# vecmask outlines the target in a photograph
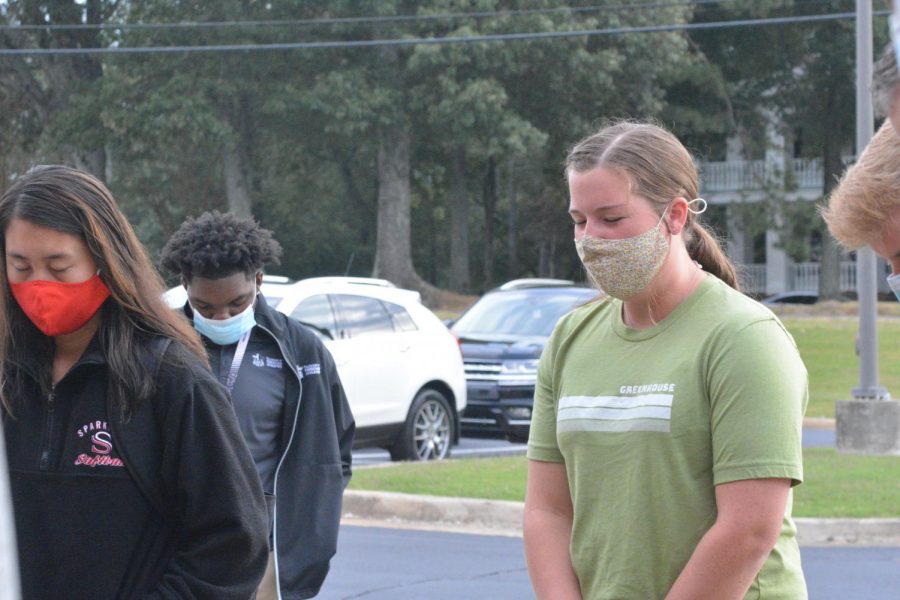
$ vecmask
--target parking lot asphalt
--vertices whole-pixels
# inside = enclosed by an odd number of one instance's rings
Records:
[[[392,600],[401,599],[456,600],[461,599],[522,600],[534,597],[526,568],[521,538],[374,527],[342,527],[332,569],[318,598],[322,600]],[[846,546],[806,547],[800,552],[810,598],[816,600],[897,600],[900,587],[900,548],[866,548]]]

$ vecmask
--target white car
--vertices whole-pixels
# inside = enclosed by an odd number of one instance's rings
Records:
[[[460,349],[456,339],[433,313],[423,306],[418,292],[397,288],[387,280],[341,277],[310,278],[294,282],[274,281],[268,275],[262,283],[262,292],[271,306],[306,325],[318,334],[333,356],[356,422],[355,447],[382,447],[388,449],[393,460],[430,460],[447,458],[459,435],[459,416],[466,407],[466,379]],[[187,294],[173,287],[165,297],[171,306],[182,306]]]

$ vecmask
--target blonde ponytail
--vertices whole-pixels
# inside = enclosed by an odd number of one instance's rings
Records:
[[[741,291],[735,267],[727,257],[715,235],[698,222],[693,221],[688,229],[689,237],[686,241],[686,246],[690,257],[701,265],[704,271],[712,274],[736,290]]]

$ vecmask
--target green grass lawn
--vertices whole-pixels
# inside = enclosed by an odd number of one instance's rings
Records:
[[[805,482],[795,490],[793,515],[803,517],[900,517],[900,457],[868,457],[838,454],[834,449],[816,449],[804,450]],[[454,460],[431,463],[408,463],[372,468],[356,469],[350,485],[350,489],[401,492],[405,493],[501,500],[523,501],[525,492],[527,460],[522,456],[512,457]]]
[[[833,417],[836,400],[850,400],[851,390],[859,384],[859,363],[855,353],[855,341],[858,330],[858,321],[852,318],[794,318],[786,317],[782,320],[796,340],[810,377],[810,400],[806,413],[810,417]],[[879,360],[879,381],[896,397],[900,397],[900,320],[880,318],[878,322]]]
[[[811,448],[804,450],[804,483],[795,489],[793,515],[803,517],[900,517],[900,457],[874,456],[862,456],[839,454],[835,449]]]

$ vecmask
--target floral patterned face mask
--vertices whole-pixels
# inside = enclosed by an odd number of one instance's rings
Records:
[[[592,237],[586,234],[581,238],[575,240],[576,250],[590,277],[599,288],[612,297],[625,300],[635,295],[644,289],[658,272],[668,252],[669,244],[659,227],[665,217],[665,211],[657,224],[644,233],[629,238],[619,239],[608,239]]]
[[[669,243],[660,227],[668,209],[667,207],[657,224],[642,234],[625,239],[611,239],[597,238],[586,235],[579,239],[575,240],[576,250],[590,277],[599,288],[612,297],[625,300],[637,294],[646,288],[659,271],[668,253]],[[706,210],[707,204],[703,198],[697,198],[688,203],[688,210],[694,214],[700,214]],[[690,206],[695,203],[701,203],[701,208],[694,210]]]

